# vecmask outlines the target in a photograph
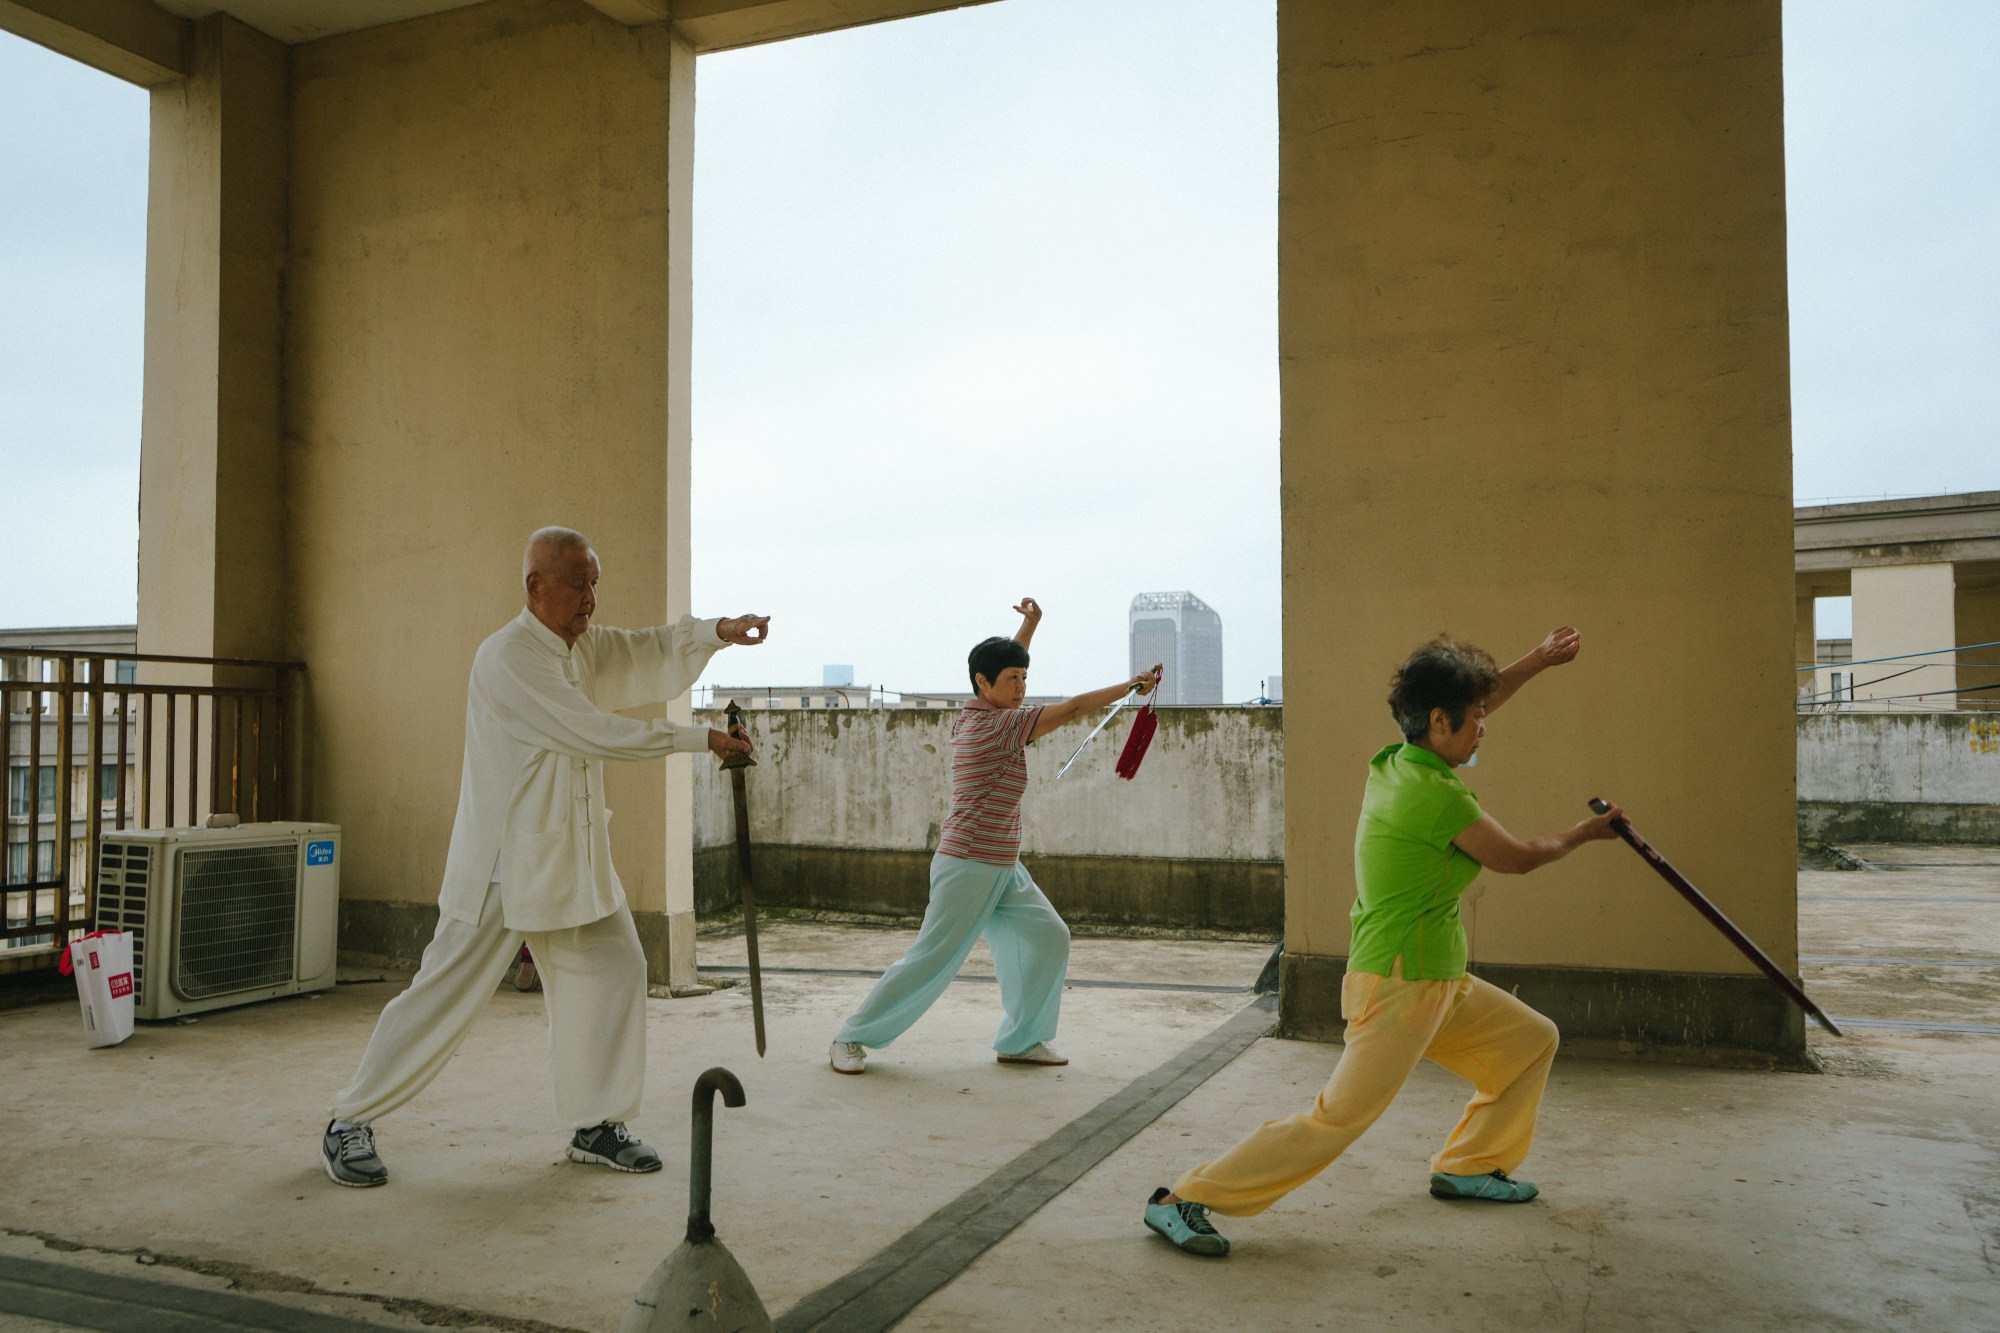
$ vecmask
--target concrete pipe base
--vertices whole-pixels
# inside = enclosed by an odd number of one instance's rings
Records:
[[[773,1323],[746,1273],[718,1239],[685,1241],[657,1267],[636,1295],[619,1328],[619,1333],[692,1333],[696,1330],[729,1330],[744,1333],[772,1333]]]

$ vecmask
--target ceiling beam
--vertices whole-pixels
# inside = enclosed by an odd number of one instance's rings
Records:
[[[988,0],[670,0],[671,16],[677,30],[699,53],[734,48],[993,2]],[[648,3],[648,0],[604,0],[625,5]]]
[[[0,28],[65,56],[140,86],[152,87],[187,76],[190,24],[147,0],[0,0]]]
[[[586,0],[590,5],[615,21],[631,26],[637,26],[665,21],[671,18],[669,0]]]

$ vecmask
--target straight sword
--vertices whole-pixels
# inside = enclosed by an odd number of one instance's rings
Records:
[[[734,809],[737,856],[747,951],[756,1052],[760,1058],[766,1053],[766,1039],[757,932],[756,907],[751,865],[751,849],[744,770],[757,763],[749,753],[732,752],[723,758],[721,767],[730,774]],[[732,700],[726,710],[728,735],[748,740],[738,704]]]
[[[1119,700],[1090,732],[1055,775],[1055,779],[1060,779],[1095,738],[1113,719],[1122,708],[1142,696],[1136,688]],[[1158,686],[1162,667],[1155,665],[1155,689]]]
[[[1812,1001],[1800,985],[1788,975],[1718,908],[1682,875],[1623,818],[1612,820],[1611,827],[1722,934],[1805,1012],[1817,1020],[1827,1031],[1836,1036],[1844,1035],[1827,1015]],[[1589,800],[1590,809],[1601,816],[1611,808],[1603,798],[1594,797]]]

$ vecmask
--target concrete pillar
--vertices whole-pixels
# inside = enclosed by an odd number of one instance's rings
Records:
[[[216,15],[192,25],[187,79],[160,84],[152,92],[140,498],[139,648],[149,653],[272,658],[284,649],[285,504],[280,420],[283,274],[286,238],[287,48],[233,19]]]
[[[1794,667],[1810,669],[1817,664],[1816,613],[1816,597],[1808,593],[1795,595],[1794,628]],[[1811,693],[1818,689],[1815,673],[1809,670],[1795,671],[1795,691]]]
[[[186,77],[152,85],[139,511],[138,646],[145,653],[271,659],[284,656],[285,502],[280,422],[283,270],[286,242],[287,49],[238,20],[217,14],[185,27]],[[155,716],[152,791],[177,793],[172,809],[152,812],[169,823],[197,822],[211,812],[205,785],[195,784],[191,811],[184,756],[195,746],[207,771],[217,718],[194,719],[185,702],[175,711],[176,782],[166,775],[169,724],[164,705]],[[258,674],[150,663],[141,667],[142,680],[183,684],[256,683]],[[231,745],[225,716],[221,743]]]
[[[662,623],[686,602],[686,241],[677,264],[672,185],[688,167],[690,93],[674,91],[692,61],[664,24],[630,29],[573,0],[495,0],[295,47],[292,111],[292,245],[285,339],[293,649],[311,665],[319,742],[315,767],[321,811],[345,824],[344,945],[407,954],[427,937],[458,787],[467,672],[477,643],[519,611],[521,546],[536,526],[562,522],[587,532],[603,560],[599,620],[616,626]],[[667,915],[685,859],[687,806],[669,801],[668,772],[699,758],[610,766],[613,852],[659,981],[669,980]]]
[[[1956,705],[1957,674],[1951,649],[1957,644],[1953,566],[1949,563],[1859,567],[1852,572],[1853,660],[1858,663],[1872,659],[1922,653],[1932,656],[1900,662],[1882,662],[1854,668],[1858,684],[1853,705],[1858,709],[1948,709]]]
[[[676,35],[670,45],[667,184],[668,188],[668,245],[667,468],[665,493],[668,618],[691,611],[691,383],[693,227],[696,62],[693,47]],[[666,927],[665,982],[676,990],[698,985],[694,872],[693,764],[710,762],[705,756],[669,763],[666,774],[664,910]],[[683,724],[693,721],[691,698],[685,697],[671,704],[670,717]],[[703,614],[739,614],[749,607],[707,608]]]
[[[1370,755],[1397,736],[1383,700],[1392,667],[1441,628],[1513,658],[1561,623],[1583,627],[1582,659],[1537,682],[1495,717],[1471,785],[1501,824],[1524,836],[1570,825],[1596,793],[1612,797],[1786,967],[1795,957],[1794,671],[1784,646],[1793,582],[1779,0],[1699,0],[1670,7],[1606,6],[1587,0],[1440,0],[1422,5],[1279,0],[1280,264],[1285,674],[1302,688],[1286,704],[1287,908],[1283,1029],[1298,1036],[1333,1035],[1353,896],[1352,835]],[[1786,1059],[1803,1045],[1797,1012],[1626,848],[1594,845],[1523,882],[1494,877],[1468,914],[1474,967],[1554,1016],[1573,1042],[1751,1051]]]
[[[2000,562],[1990,561],[1956,567],[1956,642],[1962,645],[2000,643]],[[1973,650],[1959,654],[1960,705],[1983,710],[2000,709],[2000,647]]]

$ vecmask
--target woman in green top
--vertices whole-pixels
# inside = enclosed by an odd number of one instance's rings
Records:
[[[1229,1250],[1205,1214],[1254,1215],[1326,1168],[1387,1108],[1420,1059],[1428,1058],[1475,1084],[1475,1093],[1443,1149],[1433,1158],[1429,1192],[1440,1198],[1522,1203],[1536,1196],[1536,1186],[1507,1176],[1526,1157],[1558,1034],[1554,1024],[1512,995],[1465,973],[1466,941],[1458,900],[1481,869],[1520,875],[1566,855],[1587,841],[1611,838],[1618,808],[1543,838],[1516,839],[1486,813],[1455,771],[1474,762],[1486,719],[1529,679],[1578,655],[1580,634],[1565,626],[1504,670],[1484,651],[1442,636],[1412,653],[1392,679],[1389,705],[1406,741],[1386,747],[1372,758],[1356,839],[1357,899],[1352,913],[1353,937],[1342,994],[1346,1047],[1311,1111],[1267,1122],[1219,1158],[1189,1170],[1171,1189],[1157,1189],[1146,1207],[1146,1223],[1186,1252],[1220,1256]]]

